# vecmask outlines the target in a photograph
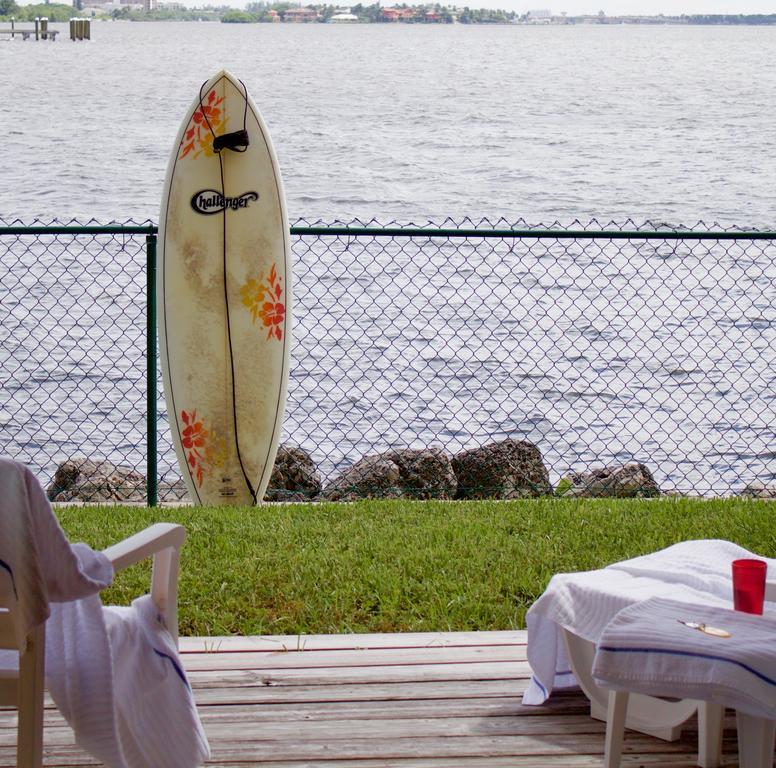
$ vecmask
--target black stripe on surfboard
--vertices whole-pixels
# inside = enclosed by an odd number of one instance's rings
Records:
[[[237,458],[244,481],[254,504],[257,504],[257,490],[253,488],[244,465],[240,447],[238,417],[237,410],[236,375],[235,371],[231,329],[231,314],[229,300],[227,263],[227,208],[222,209],[222,260],[224,295],[224,303],[226,315],[227,349],[228,347],[232,400],[232,410],[234,429],[234,438]],[[226,195],[223,154],[218,152],[221,184],[221,194],[225,199]],[[246,87],[241,83],[243,87],[243,96],[247,115],[248,96]],[[200,104],[202,97],[202,89],[200,89]],[[208,120],[208,126],[213,134],[213,132]]]

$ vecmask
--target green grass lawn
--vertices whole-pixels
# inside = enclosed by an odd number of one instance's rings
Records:
[[[524,627],[524,614],[554,573],[592,569],[692,538],[726,538],[762,555],[776,558],[776,504],[740,499],[580,500],[538,499],[512,502],[432,502],[366,501],[353,504],[271,505],[258,508],[183,508],[150,510],[142,507],[59,507],[56,512],[70,539],[102,548],[156,521],[173,521],[185,526],[189,535],[183,552],[180,585],[180,630],[185,635],[333,633],[512,629]],[[102,594],[104,603],[125,604],[148,589],[149,567],[139,564],[118,577],[113,587]]]

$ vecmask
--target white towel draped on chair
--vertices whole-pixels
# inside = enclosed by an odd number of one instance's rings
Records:
[[[135,600],[130,608],[106,607],[104,612],[114,663],[115,711],[122,747],[129,768],[184,768],[200,765],[209,755],[208,743],[198,717],[190,687],[174,642],[165,627],[150,596],[146,595]]]
[[[572,687],[577,684],[567,662],[560,627],[596,644],[606,625],[621,610],[637,602],[655,597],[674,599],[691,604],[727,607],[732,606],[731,563],[736,558],[760,557],[737,545],[724,540],[699,540],[679,543],[660,551],[610,565],[605,568],[593,571],[557,575],[552,578],[546,590],[527,613],[528,644],[527,657],[534,675],[523,697],[523,703],[529,705],[543,704],[554,688]],[[771,572],[776,572],[776,560],[767,560]]]
[[[43,622],[50,614],[49,604],[81,598],[96,594],[112,582],[113,568],[106,557],[83,544],[70,544],[60,526],[40,485],[30,471],[23,465],[0,457],[0,564],[11,576],[22,620],[16,628],[20,640],[35,626]]]
[[[11,576],[26,630],[46,620],[46,682],[53,699],[75,732],[76,740],[85,750],[112,768],[194,768],[209,756],[208,746],[173,640],[160,624],[150,598],[142,598],[127,609],[102,608],[98,592],[112,582],[113,568],[107,557],[83,544],[70,545],[35,477],[22,464],[0,459],[0,564]],[[14,668],[19,661],[16,652],[0,652],[0,668]]]

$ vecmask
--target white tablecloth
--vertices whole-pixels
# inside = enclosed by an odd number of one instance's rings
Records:
[[[655,598],[634,604],[618,613],[606,627],[599,640],[592,672],[597,683],[610,688],[651,695],[710,701],[762,718],[776,719],[776,618],[756,616],[725,608],[691,605],[671,599]],[[725,630],[732,636],[721,637],[708,634],[680,623],[679,619]]]

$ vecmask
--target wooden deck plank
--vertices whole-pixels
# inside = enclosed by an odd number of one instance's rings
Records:
[[[219,677],[228,686],[285,685],[342,684],[378,681],[383,682],[411,682],[437,680],[479,680],[526,679],[530,677],[530,668],[527,662],[503,662],[470,664],[464,663],[432,663],[404,666],[397,664],[393,666],[366,666],[352,667],[304,668],[256,669],[191,671],[192,686],[204,687],[208,680],[214,685]]]
[[[599,734],[551,734],[544,736],[529,736],[463,737],[400,739],[353,739],[345,741],[314,741],[264,740],[224,741],[218,738],[210,739],[214,762],[252,761],[259,765],[268,762],[285,762],[290,763],[340,760],[391,759],[395,760],[511,757],[519,767],[518,759],[524,757],[554,756],[562,759],[574,755],[587,755],[597,757],[600,765],[603,754],[603,737]],[[696,755],[694,746],[682,741],[668,744],[652,739],[626,740],[626,754]],[[49,757],[44,764],[67,764],[73,760],[88,762],[88,758],[74,743],[63,743],[54,745],[49,742],[44,753]],[[0,747],[0,764],[7,768],[13,765],[7,758],[13,757],[13,747]]]
[[[527,645],[527,632],[522,629],[508,631],[397,633],[356,634],[334,635],[330,634],[314,635],[273,635],[242,637],[235,636],[215,637],[180,637],[180,649],[182,653],[197,652],[211,652],[226,653],[248,651],[350,650],[387,648],[484,646],[493,645]]]
[[[310,768],[602,768],[602,757],[595,755],[577,755],[565,754],[560,757],[556,755],[468,757],[421,758],[383,758],[332,760],[273,760],[257,762],[252,759],[229,757],[208,761],[207,768]],[[693,754],[657,754],[646,755],[624,755],[622,762],[623,768],[697,768],[697,763]],[[78,751],[56,753],[46,750],[44,756],[45,768],[79,768],[101,765]],[[0,767],[11,768],[16,765],[14,756],[8,751],[0,753]],[[737,768],[738,762],[735,754],[724,757],[721,768]]]
[[[556,734],[604,734],[604,725],[584,715],[565,715],[539,718],[522,716],[424,718],[367,720],[311,719],[300,725],[299,721],[269,721],[262,723],[260,728],[246,727],[252,723],[244,717],[217,721],[217,728],[213,728],[219,741],[234,744],[257,741],[294,741],[298,744],[305,742],[326,743],[331,747],[335,743],[382,739],[413,740],[458,737],[491,737],[540,736]],[[50,739],[57,743],[66,741],[72,733],[65,724],[48,727]],[[15,744],[15,733],[4,728],[0,733],[0,747]],[[205,725],[215,722],[205,717]]]
[[[280,669],[324,668],[370,666],[407,666],[428,663],[439,664],[526,661],[526,646],[495,646],[469,647],[445,647],[444,658],[440,657],[439,648],[419,647],[384,649],[335,650],[276,651],[270,652],[188,653],[183,657],[187,670]]]
[[[183,658],[213,753],[210,768],[505,768],[601,768],[605,725],[590,718],[588,701],[579,693],[558,693],[543,707],[524,707],[520,699],[531,675],[525,657],[525,633],[416,633],[412,635],[373,635],[241,638],[185,638]],[[688,768],[695,765],[697,726],[691,721],[681,740],[671,744],[630,732],[626,734],[624,768]],[[74,768],[97,765],[74,744],[73,733],[47,699],[44,765],[48,768]],[[15,714],[0,710],[0,768],[14,766]],[[734,720],[728,716],[724,741],[725,767],[737,765]]]
[[[422,718],[438,719],[461,717],[546,717],[553,714],[589,715],[589,705],[582,696],[568,697],[555,696],[541,708],[522,706],[520,695],[511,697],[434,699],[406,700],[398,707],[395,701],[371,700],[315,701],[291,703],[285,701],[242,704],[238,707],[230,704],[205,703],[199,701],[201,719],[206,723],[215,723],[219,721],[248,723],[257,726],[272,722],[302,722],[336,720],[342,721]],[[47,713],[47,728],[65,726],[65,719],[55,708]],[[16,728],[12,718],[0,718],[0,732]]]
[[[334,759],[363,759],[377,756],[394,759],[472,757],[518,757],[544,755],[564,756],[578,754],[598,755],[599,761],[603,756],[603,734],[556,734],[540,736],[476,736],[412,738],[404,739],[354,739],[339,741],[256,740],[226,743],[215,737],[211,742],[214,759],[222,761],[252,759],[259,764],[263,761],[324,761]],[[646,738],[626,741],[625,749],[626,753],[655,754],[696,754],[696,746],[685,741],[668,743]]]
[[[564,755],[561,763],[556,756],[513,757],[459,758],[446,757],[442,760],[434,758],[402,759],[334,760],[323,763],[321,761],[269,762],[262,763],[260,768],[334,768],[601,768],[602,762],[601,757],[586,755]],[[624,756],[622,762],[622,768],[697,768],[697,763],[693,757],[688,755],[646,755]],[[255,768],[256,762],[212,762],[207,765],[213,768]],[[720,768],[736,768],[739,764],[734,756],[723,761]]]
[[[493,681],[469,681],[432,681],[424,683],[407,682],[387,683],[374,682],[349,685],[282,685],[229,687],[192,685],[197,702],[203,704],[228,704],[244,706],[251,703],[261,704],[311,702],[360,702],[373,701],[406,702],[418,699],[432,700],[453,697],[501,698],[515,696],[515,688],[496,687]],[[525,679],[523,689],[528,685]]]
[[[541,708],[523,706],[519,697],[464,699],[412,700],[404,701],[400,707],[393,701],[376,701],[304,702],[296,704],[254,704],[241,706],[236,714],[232,705],[210,705],[202,707],[203,722],[224,719],[262,724],[266,722],[300,722],[331,720],[349,721],[418,718],[438,719],[462,717],[546,717],[555,713],[589,715],[589,706],[583,697],[574,696],[570,703],[557,703],[556,697]]]

